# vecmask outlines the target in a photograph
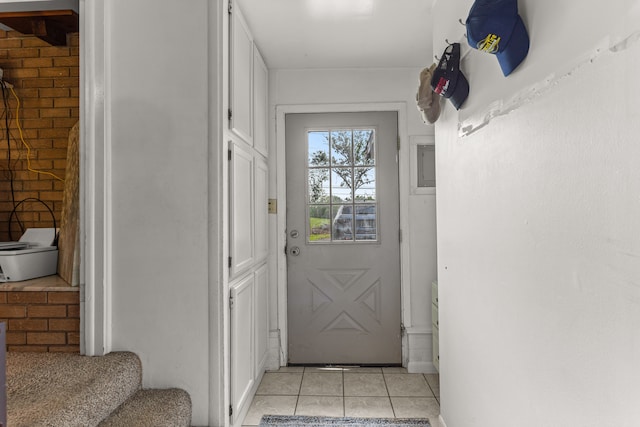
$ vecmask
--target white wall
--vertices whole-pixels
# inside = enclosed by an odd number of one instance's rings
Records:
[[[270,70],[270,99],[272,115],[278,105],[348,104],[367,103],[405,102],[407,111],[407,129],[403,129],[409,136],[433,134],[433,126],[424,124],[417,109],[415,100],[420,69],[399,68],[395,69],[322,69]],[[431,321],[430,284],[436,277],[435,210],[435,196],[410,194],[407,188],[409,230],[403,230],[403,236],[409,240],[410,254],[404,254],[409,265],[410,277],[403,279],[411,282],[412,311],[406,326],[419,337],[409,343],[413,345],[409,350],[416,369],[434,370],[431,364]],[[272,178],[271,190],[278,188],[275,178],[278,168],[278,164],[271,164]],[[272,129],[272,143],[271,152],[276,153],[275,130]],[[277,329],[277,313],[272,311],[272,329]],[[272,286],[276,281],[277,268],[272,266]],[[404,140],[404,149],[408,152],[409,140]],[[425,66],[430,65],[432,58],[426,56]],[[408,168],[399,173],[409,175]],[[279,254],[282,248],[273,248]],[[272,307],[278,306],[272,298]],[[284,158],[276,160],[284,164]],[[277,295],[274,288],[271,295]],[[269,197],[274,198],[278,195],[273,194]],[[272,162],[276,161],[273,155]]]
[[[438,196],[438,258],[440,318],[441,414],[448,427],[501,426],[633,426],[640,420],[640,334],[640,196],[640,143],[640,84],[636,77],[640,71],[640,1],[611,0],[605,6],[576,0],[520,2],[531,39],[531,50],[525,62],[508,78],[503,77],[494,57],[472,50],[461,64],[471,86],[469,98],[458,114],[449,104],[436,128]],[[456,19],[465,19],[472,1],[437,1],[434,51],[442,50],[444,40],[464,31]]]
[[[106,95],[110,102],[111,123],[107,123],[107,131],[110,135],[110,196],[112,208],[110,230],[110,269],[112,285],[112,349],[134,351],[143,361],[143,387],[181,387],[190,393],[193,404],[193,425],[208,425],[209,384],[208,199],[208,40],[207,1],[176,2],[169,0],[142,0],[133,2],[117,0],[108,3],[106,44],[110,49],[110,89]]]

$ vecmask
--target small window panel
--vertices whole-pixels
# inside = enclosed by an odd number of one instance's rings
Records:
[[[307,163],[307,184],[308,242],[315,243],[369,242],[378,240],[378,211],[375,144],[375,130],[367,128],[337,129],[315,130],[307,132],[307,146],[308,150]]]
[[[435,162],[435,145],[417,145],[417,156],[416,160],[417,164],[417,187],[436,187]]]

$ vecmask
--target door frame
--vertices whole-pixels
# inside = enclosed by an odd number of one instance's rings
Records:
[[[398,155],[399,179],[399,199],[400,227],[402,235],[409,236],[409,217],[408,213],[409,199],[409,146],[407,126],[407,107],[405,102],[383,102],[379,103],[325,104],[276,105],[276,149],[275,162],[280,165],[284,165],[286,157],[285,138],[285,114],[324,113],[338,113],[384,111],[398,112],[398,134],[400,141]],[[287,267],[284,249],[286,245],[286,167],[272,167],[276,174],[276,197],[278,209],[276,215],[275,243],[277,282],[277,307],[279,342],[278,350],[280,366],[286,366],[288,358],[287,277]],[[410,299],[409,239],[402,238],[400,244],[401,316],[402,325],[409,327],[411,322]],[[406,367],[407,359],[407,351],[406,334],[402,335],[402,364]]]

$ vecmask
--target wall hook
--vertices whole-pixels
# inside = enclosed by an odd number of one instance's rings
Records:
[[[437,55],[434,55],[435,60],[438,62],[440,61],[440,60]]]
[[[445,43],[446,41],[447,45],[451,45],[452,43],[448,41],[447,37],[445,40]]]
[[[466,24],[461,20],[463,19],[459,18],[458,21],[460,24],[466,27]]]

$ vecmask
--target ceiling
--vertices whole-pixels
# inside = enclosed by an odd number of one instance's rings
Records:
[[[254,36],[255,41],[269,68],[275,69],[292,68],[376,68],[423,67],[432,61],[431,0],[236,0],[242,10]]]

